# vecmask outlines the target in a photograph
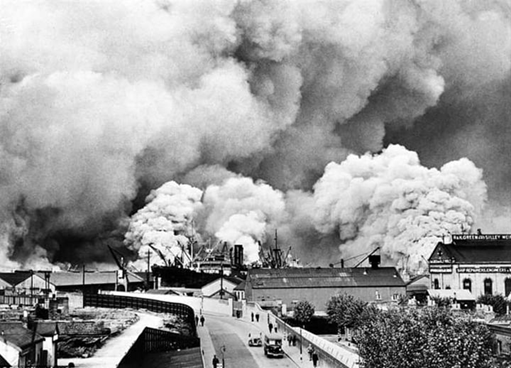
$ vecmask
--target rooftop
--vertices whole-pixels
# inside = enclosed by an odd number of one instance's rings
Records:
[[[377,269],[369,268],[296,268],[274,269],[255,269],[249,270],[247,280],[251,280],[252,288],[328,288],[351,287],[389,286],[402,287],[406,285],[394,267],[382,267]]]
[[[429,259],[430,263],[440,263],[449,261],[453,261],[457,263],[511,263],[511,235],[499,234],[494,234],[476,235],[469,234],[465,235],[453,235],[453,242],[446,244],[439,242]]]
[[[45,340],[42,336],[24,327],[21,322],[0,322],[0,333],[3,338],[20,349],[23,350],[32,344]]]

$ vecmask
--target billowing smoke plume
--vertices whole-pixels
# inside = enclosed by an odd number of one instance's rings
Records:
[[[203,244],[193,244],[194,239],[199,242],[211,239],[195,239],[197,231],[231,247],[240,243],[244,248],[244,263],[253,263],[259,261],[260,244],[265,242],[267,233],[271,233],[285,217],[285,206],[282,194],[263,183],[254,183],[250,178],[231,178],[221,185],[211,185],[206,189],[201,203],[202,190],[186,185],[180,185],[174,182],[168,182],[147,197],[147,205],[132,216],[124,242],[131,248],[137,250],[141,261],[133,266],[142,268],[143,260],[148,251],[157,251],[167,263],[190,263],[193,251],[190,247],[197,248]],[[210,244],[209,250],[214,249],[214,245]],[[188,251],[188,256],[184,254],[183,250]],[[176,256],[180,261],[175,261]]]
[[[24,2],[3,0],[0,21],[0,125],[0,264],[30,267],[57,262],[103,261],[110,258],[103,243],[122,244],[127,217],[142,207],[146,194],[170,181],[192,185],[204,191],[204,204],[212,213],[201,230],[229,241],[264,239],[269,227],[280,223],[282,243],[288,240],[302,259],[320,254],[336,256],[339,239],[318,231],[300,210],[312,207],[311,190],[330,161],[341,163],[351,153],[379,152],[393,142],[418,152],[427,167],[452,167],[445,163],[466,157],[484,170],[489,186],[489,199],[510,207],[511,195],[501,188],[509,182],[510,122],[511,10],[505,1],[476,2],[423,0],[407,1],[385,0],[270,1],[266,0],[131,0],[111,2],[92,1],[50,1]],[[286,210],[250,207],[222,214],[212,209],[215,194],[227,199],[228,191],[208,189],[212,184],[222,189],[227,179],[244,177],[263,182],[286,201]],[[431,183],[425,190],[455,194]],[[463,199],[478,208],[470,195]],[[492,231],[511,231],[497,226]]]
[[[473,225],[475,215],[479,214],[486,198],[486,186],[482,180],[482,172],[466,159],[450,162],[439,169],[428,169],[420,165],[417,155],[400,146],[390,146],[380,155],[349,156],[342,164],[331,163],[327,165],[324,176],[317,182],[314,189],[315,211],[314,221],[318,230],[323,233],[337,233],[342,244],[341,251],[345,256],[368,253],[379,247],[381,255],[391,260],[401,268],[416,273],[427,269],[427,259],[438,242],[445,236],[467,232]]]
[[[194,218],[202,209],[201,199],[202,191],[187,185],[180,185],[174,182],[168,182],[150,194],[146,199],[147,205],[138,211],[131,219],[125,238],[125,242],[128,247],[137,251],[140,261],[134,264],[134,268],[144,269],[141,264],[148,253],[157,253],[156,261],[152,263],[165,265],[181,262],[182,266],[191,263],[191,259],[186,257],[184,250],[189,248],[190,239],[194,238],[194,231],[193,222]]]

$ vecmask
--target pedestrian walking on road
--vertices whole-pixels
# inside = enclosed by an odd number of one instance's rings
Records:
[[[313,367],[317,367],[318,362],[319,358],[319,357],[315,350],[312,354]]]
[[[251,321],[254,322],[254,314],[252,311],[251,316]]]
[[[205,317],[202,315],[201,314],[200,320],[201,326],[204,326],[205,321]]]
[[[256,313],[256,321],[259,322],[260,315],[258,314],[260,313]]]
[[[195,316],[195,321],[197,327],[199,324],[199,317],[197,316]]]
[[[293,341],[293,346],[297,346],[296,345],[297,338],[296,335],[293,335],[293,339],[292,343]]]
[[[307,349],[307,350],[309,357],[309,361],[312,361],[312,357],[314,352],[314,350],[312,346],[313,345],[309,345]]]
[[[213,368],[217,368],[218,364],[219,364],[219,360],[215,354],[212,361]]]
[[[273,325],[270,321],[269,326],[269,332],[271,333],[273,330]]]

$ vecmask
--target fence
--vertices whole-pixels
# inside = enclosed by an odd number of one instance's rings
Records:
[[[121,309],[125,308],[144,309],[153,312],[171,314],[180,316],[191,326],[195,326],[191,329],[193,336],[196,336],[194,309],[184,304],[157,300],[106,294],[85,294],[83,303],[84,307],[88,306],[95,307]]]
[[[196,337],[189,337],[168,331],[160,330],[146,327],[126,355],[121,361],[118,366],[120,368],[131,368],[143,366],[145,357],[149,353],[160,353],[187,349],[200,348],[200,339]],[[200,349],[191,350],[191,352],[200,355]]]

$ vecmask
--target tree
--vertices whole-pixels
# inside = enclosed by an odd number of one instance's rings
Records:
[[[315,308],[312,304],[307,301],[299,301],[294,308],[294,318],[303,325],[309,322],[313,316],[315,312]]]
[[[353,328],[358,327],[361,321],[361,316],[367,308],[367,303],[355,298],[352,295],[345,294],[334,296],[327,302],[327,314],[331,323],[335,323],[339,328],[342,326]]]
[[[491,349],[493,342],[492,335],[485,325],[471,321],[468,317],[456,316],[446,309],[431,308],[421,309],[403,309],[378,312],[355,332],[358,343],[359,353],[364,363],[365,368],[486,368],[495,366]]]
[[[502,315],[506,314],[507,304],[507,302],[504,296],[499,294],[495,295],[486,294],[478,297],[477,302],[478,303],[486,305],[489,305],[493,307],[493,311],[498,315]]]

